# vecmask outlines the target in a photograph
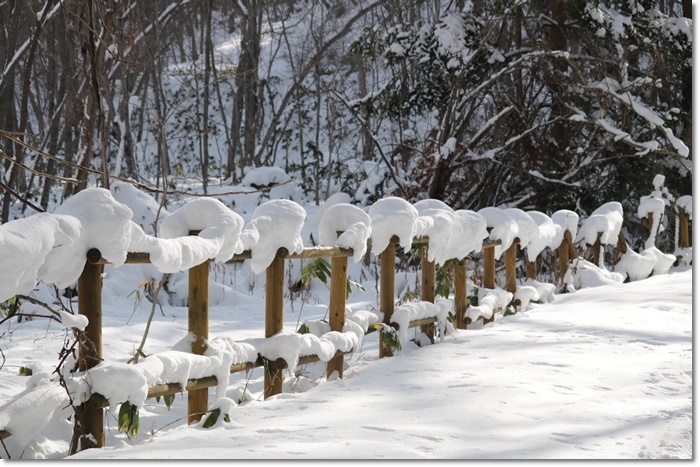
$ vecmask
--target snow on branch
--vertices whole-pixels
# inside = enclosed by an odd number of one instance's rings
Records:
[[[650,125],[663,131],[666,138],[680,156],[684,157],[688,157],[689,153],[688,147],[678,138],[674,135],[672,130],[666,126],[664,120],[656,113],[628,91],[622,92],[617,92],[619,85],[611,80],[607,80],[603,82],[592,83],[586,88],[599,90],[613,97],[619,102],[628,106],[639,116],[646,120]],[[628,133],[618,129],[612,125],[606,120],[597,118],[596,122],[607,131],[616,135],[616,140],[621,139],[645,150],[642,154],[658,149],[658,143],[652,141],[645,143],[641,143],[633,141]]]

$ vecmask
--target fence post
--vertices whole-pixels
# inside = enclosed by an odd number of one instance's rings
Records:
[[[278,252],[272,262],[266,270],[266,279],[265,302],[266,311],[265,318],[265,337],[268,338],[273,336],[283,329],[284,315],[284,259],[287,255],[287,250],[282,248]],[[277,366],[275,362],[270,361],[268,366],[265,370],[264,381],[264,399],[282,393],[282,369]]]
[[[380,255],[380,300],[379,307],[384,316],[383,323],[390,326],[394,309],[395,277],[395,265],[396,245],[399,239],[394,236],[390,241],[388,246]],[[379,344],[379,350],[380,358],[393,356],[392,350],[383,344],[382,333],[380,329]]]
[[[558,248],[559,258],[559,268],[560,278],[563,284],[566,274],[568,270],[568,266],[570,259],[578,259],[578,253],[574,244],[570,231],[567,228],[564,233],[562,242]]]
[[[96,263],[100,260],[101,254],[98,250],[93,248],[87,252],[87,260],[81,275],[78,280],[78,313],[88,318],[89,322],[84,332],[81,336],[79,344],[79,370],[84,371],[93,367],[102,361],[102,334],[101,277],[103,266]],[[77,422],[82,425],[84,435],[91,435],[94,439],[94,444],[82,437],[80,449],[83,450],[94,447],[103,447],[105,443],[104,430],[103,409],[99,407],[93,407],[87,402],[78,407]]]
[[[495,249],[495,245],[491,245],[483,247],[484,273],[484,277],[483,284],[484,288],[493,290],[495,288],[496,268]],[[493,314],[491,318],[482,318],[483,323],[486,324],[493,322],[495,320],[495,316]]]
[[[562,284],[564,283],[564,279],[568,270],[569,256],[569,243],[571,239],[571,234],[569,230],[565,230],[562,242],[558,248],[559,266],[559,273]]]
[[[621,256],[627,252],[627,244],[625,239],[624,234],[621,228],[619,233],[617,245],[614,249],[614,267],[619,261]]]
[[[529,261],[526,251],[526,257],[525,255],[526,263],[526,278],[529,279],[536,280],[537,278],[537,261]]]
[[[599,232],[597,236],[596,240],[592,247],[592,257],[591,262],[597,266],[600,267],[601,251],[601,238],[602,232]],[[604,250],[603,253],[604,255]]]
[[[331,257],[331,277],[330,294],[329,317],[331,331],[342,332],[345,322],[345,312],[347,288],[347,271],[348,257]],[[344,357],[341,355],[330,360],[327,364],[327,378],[330,378],[333,373],[337,371],[338,377],[342,379],[343,373]]]
[[[455,298],[455,327],[458,329],[467,329],[467,318],[464,316],[467,309],[467,299],[466,295],[467,291],[467,282],[466,259],[454,263]]]
[[[506,280],[506,290],[511,293],[515,294],[517,285],[516,280],[516,257],[518,240],[517,238],[507,250],[506,249],[505,256]]]
[[[642,218],[642,222],[649,231],[650,232],[650,236],[654,236],[654,246],[658,247],[658,228],[656,232],[652,231],[654,223],[653,220],[654,216],[652,212],[649,212],[646,217]]]
[[[689,224],[689,216],[684,208],[680,208],[679,218],[679,222],[680,248],[689,248],[691,244],[690,245]]]
[[[488,245],[483,248],[484,274],[483,284],[484,288],[491,289],[495,289],[495,245]]]
[[[421,300],[433,303],[435,302],[435,261],[428,261],[428,244],[424,244],[422,249],[421,262]],[[430,323],[421,326],[421,331],[427,335],[431,343],[435,343],[435,332],[436,328],[434,323]]]
[[[565,233],[565,238],[567,238],[567,242],[569,249],[568,255],[570,259],[578,259],[579,255],[570,232],[568,229]]]
[[[208,311],[209,305],[209,263],[205,262],[189,269],[188,274],[188,330],[194,337],[192,344],[192,353],[196,355],[203,355],[207,348],[209,321]],[[188,391],[188,425],[199,421],[208,408],[208,389]]]

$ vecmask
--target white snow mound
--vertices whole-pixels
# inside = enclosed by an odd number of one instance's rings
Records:
[[[262,204],[256,208],[250,220],[243,230],[241,236],[245,248],[250,249],[252,257],[250,264],[253,273],[258,274],[262,272],[271,264],[279,249],[284,248],[290,253],[301,253],[304,247],[301,233],[306,217],[306,211],[298,204],[292,201],[283,199],[275,199]]]
[[[527,213],[535,223],[538,230],[538,234],[532,237],[527,247],[527,254],[529,262],[534,262],[539,254],[546,248],[551,246],[554,241],[559,235],[562,228],[558,225],[554,223],[550,217],[543,213],[538,211],[528,211]]]
[[[418,217],[418,212],[415,207],[403,199],[396,197],[387,197],[377,201],[370,207],[369,212],[372,230],[371,236],[372,246],[371,250],[373,254],[378,255],[384,251],[389,244],[392,237],[396,235],[399,239],[399,244],[406,252],[410,249],[414,237],[416,233],[416,220]]]
[[[570,232],[572,240],[576,238],[578,230],[579,215],[573,211],[567,210],[560,210],[552,214],[551,218],[554,224],[559,227],[557,233],[550,243],[550,248],[554,249],[559,247],[563,241],[564,235],[567,230]]]
[[[367,243],[371,235],[371,220],[368,214],[359,207],[344,203],[340,203],[332,206],[325,210],[323,215],[319,224],[319,240],[321,245],[334,245],[343,248],[353,248],[353,259],[355,263],[359,262],[364,255],[367,249]],[[339,238],[337,232],[342,232]]]
[[[290,181],[291,177],[279,167],[259,167],[258,168],[254,168],[247,172],[241,182],[243,186],[258,188],[269,187]]]
[[[433,261],[440,265],[450,258],[446,257],[444,253],[449,246],[454,220],[454,211],[442,201],[432,199],[428,199],[414,203],[414,206],[418,212],[419,216],[416,220],[416,237],[429,237],[427,257],[429,261]]]
[[[518,224],[510,215],[500,208],[490,207],[486,207],[477,212],[484,217],[487,223],[487,228],[492,228],[488,237],[492,240],[501,240],[501,245],[495,246],[495,254],[496,258],[500,257],[504,251],[508,249],[519,234]]]
[[[601,235],[601,245],[616,244],[622,226],[623,218],[623,212],[621,203],[617,202],[610,202],[601,206],[592,213],[591,216],[584,221],[576,237],[575,243],[579,244],[582,240],[588,245],[594,245],[599,232]]]

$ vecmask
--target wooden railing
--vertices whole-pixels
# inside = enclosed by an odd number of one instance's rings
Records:
[[[284,280],[285,260],[331,258],[329,321],[331,331],[342,332],[345,321],[346,291],[348,257],[353,256],[353,250],[331,246],[305,247],[302,252],[290,254],[286,249],[280,249],[266,271],[265,310],[265,338],[272,337],[284,328]],[[79,371],[88,370],[102,361],[102,269],[107,262],[96,249],[91,249],[78,283],[78,312],[90,321],[82,335],[79,350]],[[192,347],[192,352],[201,356],[206,351],[209,323],[209,261],[189,269],[188,330],[195,337]],[[208,408],[208,388],[219,384],[215,376],[188,380],[185,388],[176,382],[149,387],[147,398],[176,394],[185,391],[188,395],[188,423],[199,421]],[[395,262],[398,237],[393,237],[386,248],[379,256],[380,269],[379,286],[379,311],[383,313],[384,324],[398,328],[391,320],[395,309]],[[99,394],[93,394],[89,400],[78,408],[77,419],[82,421],[84,432],[94,438],[95,444],[89,447],[104,447],[104,418],[103,409],[109,405],[107,400]],[[254,362],[237,363],[230,367],[230,374],[248,371],[254,368],[265,367],[264,384],[264,397],[268,398],[282,392],[282,372],[288,364],[282,359],[270,361],[259,356]],[[466,329],[471,322],[465,315],[468,307],[466,259],[462,258],[454,263],[455,329]],[[483,288],[496,289],[496,267],[495,248],[501,241],[484,240],[483,245]],[[424,246],[421,259],[421,301],[435,301],[435,262],[428,261],[427,250]],[[516,239],[505,252],[505,290],[516,293],[516,251],[520,240]],[[560,280],[566,273],[570,260],[579,256],[570,234],[567,230],[558,249]],[[412,321],[408,328],[417,327],[434,343],[437,318],[432,317]],[[329,377],[335,372],[343,378],[343,356],[351,352],[338,352],[327,364],[327,373]],[[150,264],[150,258],[147,253],[129,252],[124,264]],[[681,247],[689,247],[687,214],[681,220]],[[299,358],[299,365],[321,361],[317,354]],[[392,356],[380,335],[379,344],[380,357]],[[228,263],[251,258],[251,251],[246,251],[232,257]],[[527,261],[527,278],[536,278],[536,264]],[[592,247],[594,260],[600,253],[600,236]],[[415,238],[412,244],[429,244],[429,238]],[[11,433],[0,430],[0,438],[7,438]],[[374,332],[374,328],[370,327],[366,333]],[[494,321],[493,316],[483,323]]]

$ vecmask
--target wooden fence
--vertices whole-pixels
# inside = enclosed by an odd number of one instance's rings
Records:
[[[345,321],[346,291],[348,257],[353,255],[353,249],[325,246],[305,247],[301,253],[291,254],[285,249],[281,249],[266,270],[265,311],[265,338],[271,337],[283,329],[284,317],[284,292],[285,260],[331,258],[329,321],[331,331],[341,332]],[[89,320],[79,346],[79,371],[88,370],[102,361],[102,270],[106,262],[97,249],[91,249],[78,283],[78,312]],[[195,338],[192,344],[193,354],[204,355],[209,337],[209,264],[211,260],[189,269],[188,330]],[[217,377],[211,376],[189,380],[184,388],[178,383],[163,384],[149,387],[147,398],[176,394],[186,390],[188,397],[188,423],[198,422],[208,409],[208,388],[217,385]],[[388,246],[379,256],[380,269],[379,286],[379,311],[383,313],[383,323],[398,329],[398,324],[391,322],[395,307],[395,261],[398,238],[393,236]],[[90,399],[79,407],[75,418],[82,421],[84,432],[94,438],[96,444],[82,447],[104,447],[104,409],[109,402],[99,394],[93,394]],[[235,364],[230,367],[231,374],[264,366],[264,399],[282,393],[282,373],[287,365],[282,358],[270,362],[258,356],[257,361]],[[466,259],[461,259],[453,265],[455,303],[455,329],[466,329],[471,321],[464,316],[468,307]],[[496,267],[495,248],[501,241],[486,240],[483,244],[483,288],[496,289]],[[423,247],[421,261],[421,300],[431,302],[435,300],[435,263],[427,260],[427,247]],[[516,293],[516,255],[519,238],[504,253],[506,291]],[[569,232],[565,231],[562,243],[558,248],[560,280],[566,273],[570,260],[579,257]],[[434,342],[437,317],[411,321],[408,328],[419,327]],[[329,378],[335,371],[342,379],[345,352],[338,351],[326,365]],[[150,264],[148,253],[129,252],[124,264]],[[688,222],[686,214],[685,223],[681,223],[681,246],[689,247]],[[231,257],[228,263],[252,258],[249,250]],[[527,278],[535,278],[537,271],[535,263],[527,261]],[[380,335],[379,344],[380,357],[392,356]],[[600,247],[600,234],[592,249],[593,262],[597,264]],[[320,361],[316,354],[299,358],[299,365]],[[414,239],[413,244],[427,245],[430,239],[424,237]],[[0,430],[0,438],[7,438],[11,433]],[[491,318],[484,320],[484,324],[493,322],[497,309]]]

